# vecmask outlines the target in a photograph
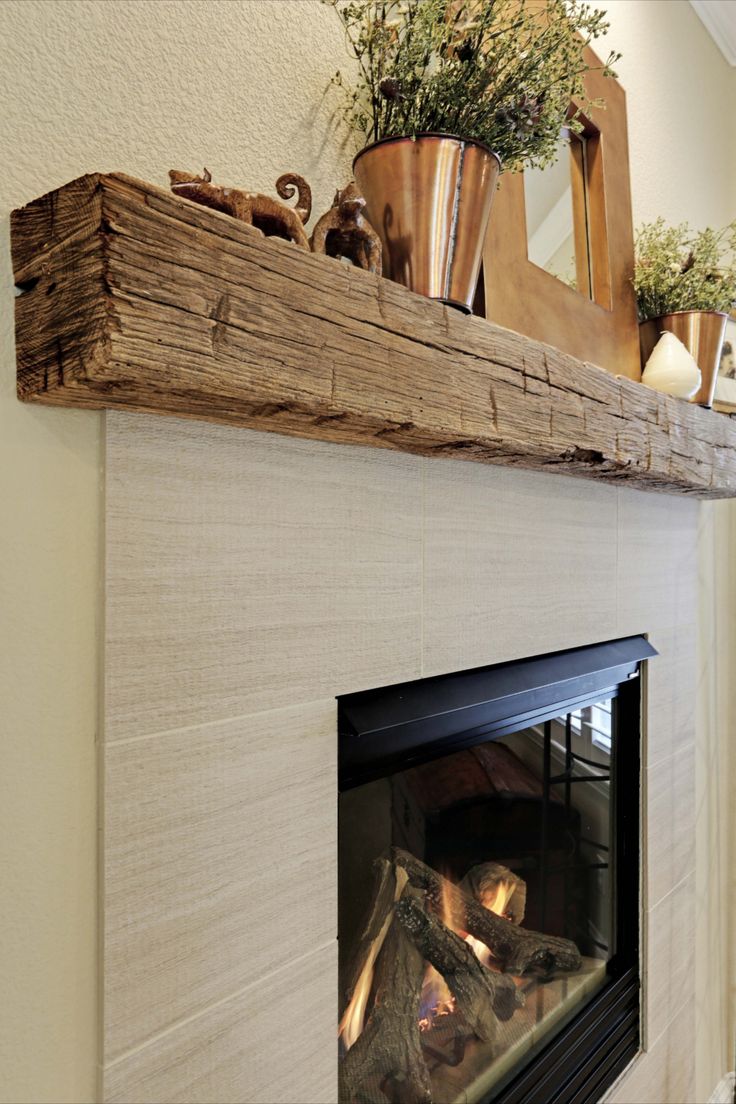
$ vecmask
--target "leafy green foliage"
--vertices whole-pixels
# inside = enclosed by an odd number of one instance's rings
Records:
[[[660,217],[655,222],[643,225],[637,232],[634,280],[640,320],[645,320],[674,312],[691,310],[729,312],[736,300],[736,220],[720,231],[708,228],[699,232],[692,232],[687,222],[671,228]]]
[[[532,5],[525,0],[322,0],[336,10],[344,26],[350,50],[358,61],[358,82],[351,88],[339,71],[334,80],[346,92],[346,118],[369,142],[392,136],[411,136],[427,131],[453,134],[484,143],[496,152],[507,171],[549,164],[556,159],[560,131],[564,124],[579,132],[583,126],[577,118],[567,119],[573,99],[581,109],[595,105],[585,94],[584,77],[590,68],[583,56],[584,47],[608,29],[604,13],[576,0],[547,0]],[[602,69],[607,76],[620,55],[611,54]]]

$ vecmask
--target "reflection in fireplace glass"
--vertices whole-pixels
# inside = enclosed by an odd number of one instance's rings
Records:
[[[340,1101],[471,1103],[489,1098],[603,987],[615,932],[610,786],[614,700],[602,700],[520,731],[436,758],[351,788],[340,794]]]

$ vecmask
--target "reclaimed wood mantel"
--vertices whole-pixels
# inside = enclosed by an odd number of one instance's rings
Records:
[[[292,435],[572,474],[647,489],[706,497],[736,497],[736,420],[660,394],[481,319],[466,317],[390,282],[262,234],[233,219],[124,175],[86,175],[12,213],[12,259],[17,287],[16,322],[19,397],[25,401],[74,407],[110,407],[206,419]]]

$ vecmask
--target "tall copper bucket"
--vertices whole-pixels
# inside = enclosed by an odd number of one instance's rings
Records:
[[[416,292],[470,312],[479,273],[485,236],[501,164],[497,156],[482,144],[443,134],[420,134],[413,138],[386,138],[366,148],[354,159],[355,180],[366,201],[366,216],[383,241],[383,275]]]
[[[723,313],[699,311],[683,311],[669,314],[641,323],[639,329],[642,364],[643,368],[663,331],[671,332],[686,346],[701,370],[701,387],[689,401],[707,407],[712,406],[728,314]]]

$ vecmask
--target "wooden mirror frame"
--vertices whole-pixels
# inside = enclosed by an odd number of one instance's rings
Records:
[[[586,73],[586,91],[591,99],[605,100],[605,108],[591,109],[589,116],[582,116],[586,146],[588,195],[589,259],[593,282],[592,297],[586,297],[528,259],[524,182],[522,173],[502,175],[492,211],[483,254],[485,317],[497,324],[542,341],[616,374],[638,380],[641,376],[636,300],[632,282],[634,255],[625,92],[619,83],[596,70]],[[593,51],[586,47],[585,56],[589,65],[602,65]],[[576,229],[576,255],[581,233]]]

